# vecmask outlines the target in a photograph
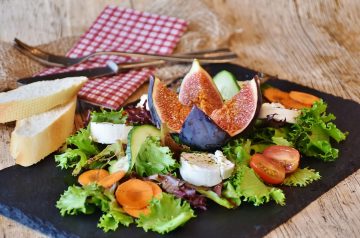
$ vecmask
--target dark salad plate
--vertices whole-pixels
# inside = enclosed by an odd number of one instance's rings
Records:
[[[304,188],[292,187],[280,187],[284,190],[286,197],[286,206],[277,205],[273,202],[257,207],[245,202],[241,204],[239,208],[230,210],[209,202],[209,207],[206,212],[196,211],[197,216],[182,227],[164,236],[172,237],[260,237],[266,234],[289,219],[334,186],[360,168],[360,154],[353,151],[360,145],[360,128],[358,120],[360,116],[360,105],[352,101],[340,98],[286,81],[272,78],[268,83],[286,91],[295,90],[307,92],[322,98],[328,105],[328,111],[338,116],[335,122],[339,129],[349,132],[348,139],[336,146],[340,152],[340,157],[334,162],[325,162],[315,159],[302,158],[301,167],[308,166],[320,172],[322,178]],[[100,214],[71,216],[61,217],[59,211],[54,205],[67,186],[75,182],[69,171],[63,171],[56,167],[53,155],[50,156],[36,165],[26,168],[16,165],[0,171],[0,213],[25,225],[53,237],[160,237],[158,233],[146,232],[132,224],[129,228],[121,227],[115,232],[104,233],[101,229],[97,228],[97,224]],[[252,78],[256,72],[235,65],[227,64],[219,64],[215,65],[209,65],[205,67],[212,76],[221,70],[225,69],[235,74],[239,80],[247,80]]]

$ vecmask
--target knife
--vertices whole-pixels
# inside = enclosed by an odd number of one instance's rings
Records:
[[[146,67],[157,66],[165,64],[165,60],[152,60],[150,61],[142,61],[138,62],[126,63],[117,64],[112,61],[108,61],[104,67],[99,67],[87,69],[76,71],[72,71],[60,73],[50,74],[48,75],[36,76],[24,78],[17,80],[19,86],[36,82],[40,81],[49,80],[62,79],[60,78],[70,77],[85,76],[89,78],[95,78],[114,75],[119,73],[128,71],[132,69],[136,69]]]

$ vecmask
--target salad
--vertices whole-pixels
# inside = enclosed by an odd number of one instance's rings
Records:
[[[227,209],[241,209],[241,203],[250,203],[257,206],[273,201],[280,206],[285,206],[286,196],[280,187],[285,186],[305,186],[321,178],[320,173],[311,168],[301,166],[303,157],[322,160],[328,162],[336,160],[339,156],[339,150],[333,147],[333,143],[345,140],[346,134],[339,130],[333,122],[336,116],[326,111],[327,103],[314,95],[296,91],[286,92],[268,85],[260,85],[257,77],[249,81],[238,82],[230,72],[222,71],[212,79],[196,60],[192,68],[182,81],[179,94],[169,89],[157,78],[151,78],[148,95],[143,96],[139,104],[125,107],[117,111],[93,111],[88,125],[69,138],[55,159],[60,168],[72,170],[72,175],[77,177],[78,183],[68,187],[56,203],[61,215],[91,214],[98,210],[103,211],[97,226],[105,232],[114,231],[121,226],[128,226],[133,223],[147,231],[151,230],[162,234],[167,233],[183,225],[191,219],[196,217],[196,210],[207,210],[207,204],[211,201]]]

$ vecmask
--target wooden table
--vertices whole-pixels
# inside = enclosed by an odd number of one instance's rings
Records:
[[[192,20],[190,30],[201,31],[200,19],[207,19],[214,15],[196,16],[196,11],[179,11],[194,4],[201,8],[208,8],[221,17],[221,22],[226,22],[231,32],[231,36],[222,42],[221,36],[209,41],[199,42],[205,46],[229,46],[239,54],[238,63],[244,66],[339,96],[360,102],[360,1],[312,0],[298,1],[232,0],[226,1],[206,0],[205,4],[192,1],[152,1],[134,0],[134,2],[109,0],[66,1],[44,0],[15,0],[11,1],[0,1],[0,87],[14,86],[10,83],[18,77],[38,71],[41,67],[24,59],[25,65],[19,66],[9,55],[13,54],[9,43],[16,37],[33,44],[41,44],[60,39],[59,44],[64,44],[64,49],[56,49],[62,53],[77,38],[63,38],[79,35],[84,32],[106,4],[115,4],[175,16],[190,15]],[[358,237],[360,233],[360,211],[359,207],[360,191],[360,172],[357,171],[311,204],[287,222],[270,233],[266,237]],[[43,237],[43,235],[6,218],[0,215],[0,237]],[[7,126],[0,126],[0,169],[14,164],[8,153],[9,132]],[[217,25],[207,24],[204,28],[209,33],[213,27],[215,33],[222,33],[224,29],[215,29]],[[184,48],[185,44],[179,47]]]

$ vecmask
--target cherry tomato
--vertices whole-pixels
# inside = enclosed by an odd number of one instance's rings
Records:
[[[284,166],[286,174],[287,173],[291,173],[295,171],[298,167],[299,165],[300,155],[299,151],[291,147],[285,146],[275,145],[267,147],[263,152],[263,155],[266,157],[276,161],[280,163]]]
[[[268,158],[261,154],[255,154],[251,157],[250,162],[250,167],[253,168],[256,173],[261,179],[267,183],[272,184],[279,184],[283,182],[285,178],[285,168],[279,163]]]

